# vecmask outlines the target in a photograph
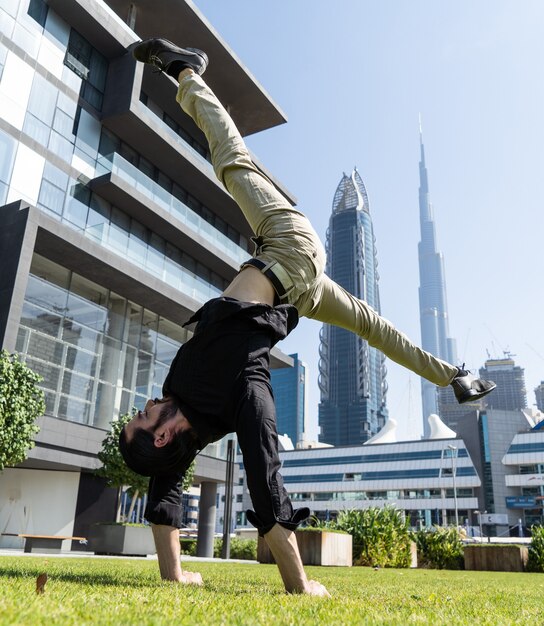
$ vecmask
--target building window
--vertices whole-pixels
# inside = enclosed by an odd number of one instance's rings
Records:
[[[26,291],[17,340],[16,349],[30,366],[43,377],[41,384],[45,394],[46,411],[49,415],[106,429],[114,416],[128,412],[134,406],[142,409],[148,397],[160,395],[160,384],[166,375],[171,357],[188,337],[188,333],[168,320],[159,320],[158,315],[126,300],[117,294],[38,255],[34,255]]]
[[[108,65],[107,59],[91,46],[89,42],[76,31],[73,28],[70,33],[70,37],[64,62],[64,64],[77,74],[83,81],[81,87],[80,95],[85,101],[96,109],[101,111],[105,88]]]
[[[48,11],[48,7],[44,0],[30,0],[28,11],[28,15],[34,19],[41,27],[45,26]]]

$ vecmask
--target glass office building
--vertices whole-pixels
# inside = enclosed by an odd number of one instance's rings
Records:
[[[285,123],[285,117],[191,2],[167,0],[152,7],[121,0],[4,0],[0,6],[0,258],[1,273],[0,332],[3,348],[17,352],[41,377],[47,405],[35,446],[22,466],[6,470],[0,478],[0,525],[3,531],[86,536],[92,522],[112,519],[116,496],[91,474],[98,465],[97,452],[112,419],[144,404],[147,398],[158,396],[172,358],[191,333],[182,324],[207,300],[220,294],[250,253],[250,229],[239,209],[214,175],[205,136],[175,102],[176,82],[135,62],[127,48],[137,40],[161,33],[172,40],[215,51],[206,79],[231,112],[243,136]],[[198,459],[195,479],[208,500],[225,476],[221,445],[214,445]],[[287,367],[292,361],[276,349],[271,360],[274,367]],[[277,183],[278,188],[292,202],[289,192]],[[44,506],[51,514],[41,515]]]
[[[324,325],[321,332],[319,379],[321,398],[319,409],[320,441],[334,445],[352,445],[364,442],[379,431],[387,419],[386,398],[386,378],[385,357],[361,338],[341,328]],[[338,186],[333,201],[332,213],[327,234],[327,274],[348,291],[367,302],[375,310],[380,312],[376,246],[366,189],[358,171],[354,170],[350,176],[344,175]]]
[[[305,426],[307,399],[306,390],[307,365],[298,358],[298,354],[290,354],[294,364],[292,368],[277,369],[271,372],[271,380],[276,407],[278,434],[287,434],[295,447],[303,441]]]

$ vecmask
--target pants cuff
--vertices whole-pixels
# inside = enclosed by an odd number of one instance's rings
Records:
[[[274,521],[267,523],[262,522],[253,510],[248,510],[246,513],[248,521],[257,528],[258,534],[262,537],[271,530],[276,523],[290,530],[296,530],[300,523],[307,519],[310,515],[310,509],[306,507],[295,510],[291,518],[286,520],[276,518]]]

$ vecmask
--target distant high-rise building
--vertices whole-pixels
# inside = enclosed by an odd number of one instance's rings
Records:
[[[387,417],[386,400],[386,378],[385,357],[361,338],[341,328],[324,325],[321,332],[319,379],[321,398],[319,409],[320,441],[335,445],[354,445],[364,442],[381,429]],[[355,168],[350,176],[344,174],[334,196],[326,243],[328,256],[326,272],[331,278],[357,297],[364,300],[380,313],[376,247],[367,193],[360,175]]]
[[[475,401],[459,404],[451,387],[438,387],[438,398],[439,414],[442,421],[449,427],[455,431],[458,427],[459,422],[469,413],[483,410],[485,406],[485,398]]]
[[[430,198],[423,140],[420,125],[420,159],[419,168],[420,176],[419,199],[421,239],[418,245],[420,284],[419,290],[421,341],[423,349],[451,363],[457,362],[455,339],[449,338],[449,331],[445,276],[443,255],[438,249],[432,204]],[[440,414],[440,405],[436,386],[425,379],[421,379],[424,437],[429,436],[428,416],[433,413]],[[443,402],[449,404],[453,403],[453,392],[450,387],[440,398]]]
[[[306,364],[299,359],[297,354],[291,354],[295,365],[291,368],[274,369],[271,373],[271,380],[275,401],[277,417],[278,434],[287,434],[295,447],[303,438],[305,427],[306,403]]]
[[[485,401],[487,408],[501,410],[518,410],[527,407],[526,391],[524,373],[524,369],[516,365],[512,358],[509,357],[501,359],[488,359],[485,363],[484,367],[480,368],[480,377],[488,380],[492,380],[497,384],[497,388],[493,392],[487,396]]]
[[[534,391],[535,395],[537,408],[541,411],[544,411],[544,381],[540,381],[542,382],[536,387]]]

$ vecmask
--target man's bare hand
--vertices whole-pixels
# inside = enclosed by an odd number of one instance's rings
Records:
[[[313,580],[309,580],[306,586],[305,594],[310,595],[321,597],[331,597],[330,593],[327,590],[322,584],[317,581]]]
[[[180,580],[178,581],[184,584],[190,584],[202,586],[203,582],[201,574],[197,572],[182,571]]]

